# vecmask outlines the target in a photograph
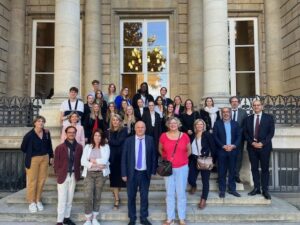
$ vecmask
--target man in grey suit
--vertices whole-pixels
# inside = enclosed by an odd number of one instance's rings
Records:
[[[236,169],[235,180],[237,183],[241,183],[240,177],[239,174],[242,164],[243,155],[244,145],[245,137],[244,139],[243,131],[245,119],[248,117],[247,113],[244,109],[240,108],[239,107],[240,103],[240,99],[236,96],[232,96],[229,100],[229,101],[231,105],[232,114],[232,120],[237,122],[239,125],[241,133],[241,140],[240,144],[237,148],[238,152],[236,164]]]

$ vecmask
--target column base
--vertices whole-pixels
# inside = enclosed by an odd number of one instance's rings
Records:
[[[62,101],[66,99],[67,98],[61,99],[63,98],[52,98],[54,99],[46,100],[45,104],[43,104],[41,109],[40,110],[39,114],[45,117],[46,119],[46,127],[61,127],[60,120],[60,108]]]

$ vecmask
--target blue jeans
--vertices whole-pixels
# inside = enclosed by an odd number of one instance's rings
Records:
[[[173,168],[173,173],[170,177],[165,177],[166,195],[167,215],[167,219],[170,220],[174,220],[175,218],[175,200],[177,196],[177,206],[178,216],[180,220],[184,220],[186,216],[186,203],[187,199],[186,195],[186,191],[188,172],[188,165],[187,165],[177,168]]]

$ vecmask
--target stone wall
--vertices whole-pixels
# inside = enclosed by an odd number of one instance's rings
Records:
[[[8,50],[9,29],[10,23],[9,25],[10,17],[10,1],[8,0],[4,0],[0,1],[0,96],[6,94],[7,71]]]
[[[283,51],[284,83],[285,81],[284,87],[285,95],[300,95],[300,72],[299,74],[300,68],[300,22],[299,18],[300,10],[300,2],[296,0],[282,0],[281,10],[282,43]]]

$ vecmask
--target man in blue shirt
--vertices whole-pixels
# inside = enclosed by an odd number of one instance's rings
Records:
[[[213,132],[215,143],[217,148],[218,160],[218,168],[219,190],[220,191],[219,196],[220,198],[224,198],[226,189],[226,180],[227,170],[229,174],[228,179],[228,193],[240,198],[240,194],[236,190],[235,175],[237,155],[238,151],[237,150],[237,146],[239,146],[241,139],[241,135],[239,126],[237,122],[231,120],[231,110],[228,106],[221,109],[222,116],[222,120],[216,121],[214,125]]]

